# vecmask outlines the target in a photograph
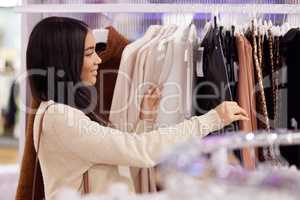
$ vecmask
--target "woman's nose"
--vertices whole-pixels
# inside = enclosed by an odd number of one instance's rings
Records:
[[[102,59],[96,54],[96,63],[94,63],[98,65],[102,63]]]

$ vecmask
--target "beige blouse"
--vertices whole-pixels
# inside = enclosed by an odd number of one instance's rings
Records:
[[[116,129],[101,126],[96,122],[92,121],[81,111],[72,107],[62,104],[56,103],[51,100],[46,102],[42,102],[37,112],[34,122],[34,140],[35,148],[37,148],[38,134],[38,127],[40,123],[41,115],[47,106],[51,105],[45,113],[40,142],[39,158],[44,182],[46,200],[53,199],[59,190],[65,187],[71,188],[81,192],[83,191],[83,182],[82,175],[87,170],[89,171],[90,191],[94,193],[105,193],[110,186],[114,183],[119,182],[127,184],[131,192],[134,192],[133,180],[120,176],[118,170],[118,165],[137,167],[151,167],[157,164],[161,154],[180,142],[184,142],[194,136],[204,137],[210,132],[220,129],[223,125],[216,112],[213,110],[202,116],[198,117],[194,117],[172,127],[163,128],[145,133],[136,134],[132,133],[122,132]]]

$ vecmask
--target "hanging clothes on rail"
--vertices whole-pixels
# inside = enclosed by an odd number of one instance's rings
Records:
[[[129,41],[123,36],[120,33],[119,34],[115,28],[110,26],[111,27],[107,27],[108,31],[108,38],[105,50],[101,51],[101,50],[97,52],[98,56],[101,58],[102,62],[99,66],[99,71],[97,77],[97,81],[95,85],[97,90],[97,94],[95,112],[104,116],[108,119],[112,101],[115,85],[118,74],[119,67],[123,50],[128,45]]]
[[[284,99],[282,98],[286,95],[283,95],[281,90],[283,90],[280,85],[283,85],[280,77],[282,76],[282,61],[280,53],[280,37],[275,35],[274,40],[274,54],[273,52],[274,58],[274,67],[275,73],[273,77],[272,77],[274,85],[273,92],[274,97],[275,95],[274,103],[275,101],[274,112],[274,128],[282,128],[286,127],[284,124],[284,120],[281,113],[286,113],[285,111],[281,111],[281,109],[285,107],[281,105],[284,103]]]
[[[173,53],[172,43],[168,42],[169,38],[177,31],[177,26],[174,25],[166,27],[166,32],[162,36],[162,37],[157,40],[153,43],[152,42],[153,46],[146,46],[148,50],[145,50],[146,55],[144,64],[144,72],[142,82],[137,83],[143,85],[137,88],[138,90],[133,89],[140,95],[144,94],[148,88],[152,85],[161,86],[165,83],[171,70],[173,70],[173,67],[171,68]],[[143,169],[141,170],[140,183],[142,193],[157,192],[155,168],[150,168],[147,170]],[[156,121],[156,125],[158,121],[159,122],[161,114],[159,111]],[[165,86],[162,92],[165,91],[169,91]],[[135,67],[141,68],[143,64],[141,66],[137,65]],[[155,128],[155,123],[154,125],[151,130]],[[140,102],[136,105],[141,105]],[[153,44],[158,44],[158,46]]]
[[[131,100],[130,94],[130,90],[131,86],[133,73],[136,60],[139,49],[156,36],[160,30],[161,26],[156,25],[154,26],[150,26],[144,36],[136,41],[128,45],[124,50],[121,61],[119,72],[118,74],[112,102],[110,115],[109,118],[112,124],[118,129],[123,131],[134,132],[138,131],[137,128],[132,126],[128,121],[128,114],[127,109],[129,104]],[[142,192],[142,183],[146,183],[143,185],[151,185],[152,190],[157,189],[152,185],[156,181],[147,177],[154,177],[152,168],[146,169],[135,168],[131,167],[130,171],[135,187],[135,191],[139,193]],[[119,167],[120,173],[126,173],[126,167]],[[147,129],[142,131],[144,132],[148,130]]]
[[[126,50],[122,56],[121,66],[121,70],[118,77],[116,88],[113,99],[112,111],[110,118],[113,124],[121,130],[130,131],[137,131],[135,127],[138,127],[140,110],[138,101],[136,91],[132,89],[134,81],[143,80],[145,59],[148,52],[148,48],[153,46],[164,33],[167,34],[169,30],[166,27],[162,28],[159,26],[151,26],[146,33],[144,37],[134,42],[125,49]],[[134,182],[136,192],[143,192],[156,191],[155,182],[153,172],[154,168],[145,169],[131,168],[130,171],[131,176]],[[119,173],[128,178],[129,168],[126,166],[119,166]],[[136,121],[132,120],[132,116],[136,116]],[[142,85],[137,85],[136,89]],[[141,96],[145,95],[141,92]]]
[[[300,121],[300,108],[299,104],[300,100],[299,90],[300,58],[299,60],[300,44],[300,28],[296,29],[292,29],[287,32],[284,36],[282,40],[281,47],[281,51],[284,58],[284,63],[286,64],[287,70],[287,102],[288,126],[289,129],[298,130]],[[282,153],[284,157],[288,160],[290,164],[300,167],[300,149],[299,145],[297,146],[282,147]]]
[[[187,40],[187,45],[185,53],[185,60],[187,63],[186,90],[185,103],[185,118],[189,118],[193,116],[195,116],[193,94],[195,86],[195,82],[197,61],[197,57],[195,49],[198,48],[197,42],[198,42],[197,30],[195,25],[191,23],[190,27],[190,31]]]
[[[270,124],[270,128],[286,128],[286,124],[279,121],[280,112],[287,112],[285,111],[280,111],[279,108],[282,103],[284,94],[279,101],[280,89],[279,91],[280,79],[280,73],[282,73],[282,68],[280,50],[280,42],[278,36],[274,36],[270,28],[264,36],[264,60],[263,65],[264,71],[264,83],[267,107]],[[282,122],[285,119],[281,119]]]
[[[184,97],[187,97],[185,93],[187,85],[187,60],[185,60],[187,41],[191,28],[178,27],[173,25],[164,27],[165,31],[161,36],[156,38],[146,45],[140,50],[140,56],[137,57],[137,65],[135,65],[135,69],[137,72],[141,70],[144,71],[142,79],[133,79],[133,83],[131,89],[131,96],[137,97],[144,94],[149,86],[154,84],[163,87],[161,100],[156,121],[154,128],[170,126],[178,123],[184,120],[184,110],[185,102]],[[147,181],[145,170],[142,170],[141,183],[141,188],[142,192],[154,192],[151,182],[155,177],[149,173],[149,181]],[[137,112],[133,111],[128,111],[130,121],[130,116],[133,117]],[[136,106],[140,105],[139,99],[136,99]],[[147,186],[147,182],[150,182],[149,186]]]
[[[232,93],[233,100],[237,100],[237,84],[238,80],[237,76],[238,76],[237,72],[238,70],[236,65],[234,65],[238,60],[236,45],[236,43],[234,33],[234,25],[229,32],[228,29],[225,33],[225,38],[224,47],[224,53],[226,60],[226,64],[229,78],[231,91]]]
[[[255,75],[255,81],[257,90],[256,95],[256,99],[257,121],[257,128],[259,129],[263,129],[270,130],[269,118],[268,117],[267,107],[264,88],[263,81],[262,59],[262,37],[258,30],[258,33],[256,37],[256,31],[254,26],[252,23],[252,27],[251,30],[248,34],[247,37],[251,43],[253,50],[254,71]]]
[[[196,40],[197,34],[195,26],[193,24],[188,26],[180,26],[176,31],[173,36],[174,38],[171,43],[172,52],[173,54],[169,56],[167,54],[166,57],[171,57],[171,66],[168,71],[164,71],[169,68],[163,66],[164,73],[161,76],[161,83],[163,83],[162,98],[158,114],[157,120],[156,127],[164,127],[173,125],[183,121],[186,117],[187,118],[191,117],[192,88],[192,73],[193,65],[192,67],[193,53],[193,44]]]
[[[240,131],[247,133],[255,132],[257,130],[256,115],[255,87],[253,60],[252,59],[252,48],[250,43],[244,36],[238,35],[236,37],[236,41],[238,56],[239,71],[238,92],[238,103],[247,113],[249,117],[249,121],[240,121],[239,124]],[[255,159],[253,159],[252,153],[250,149],[245,148],[242,152],[243,163],[246,168],[251,169],[255,168]]]
[[[264,86],[266,98],[266,101],[268,116],[270,124],[270,128],[274,128],[275,126],[275,121],[274,121],[276,113],[276,83],[275,79],[276,73],[275,67],[274,62],[275,64],[274,49],[274,38],[270,28],[264,36],[263,47],[263,51],[264,53],[262,66],[263,70],[264,82]]]
[[[176,26],[163,26],[159,33],[153,39],[138,50],[137,58],[135,63],[132,81],[130,92],[130,98],[132,98],[129,103],[128,108],[128,123],[136,127],[139,117],[139,113],[142,108],[140,107],[142,99],[141,98],[146,92],[148,88],[152,85],[157,85],[162,84],[158,82],[162,72],[162,69],[168,71],[171,69],[172,59],[172,54],[173,48],[171,47],[172,43],[169,42],[165,44],[164,48],[161,48],[159,54],[158,53],[159,49],[158,50],[159,43],[163,40],[168,38],[173,35],[176,30]],[[157,70],[152,73],[148,73],[155,68]],[[151,79],[156,81],[151,83]],[[157,55],[160,57],[156,57]],[[152,55],[157,54],[154,56]],[[168,56],[165,55],[168,54]]]
[[[145,35],[137,40],[126,46],[123,52],[120,65],[119,72],[117,78],[113,97],[111,107],[111,111],[109,118],[112,124],[117,128],[121,130],[128,131],[133,129],[136,127],[129,126],[128,121],[127,107],[131,100],[129,95],[131,86],[134,67],[137,55],[139,49],[156,36],[161,28],[161,26],[150,26]]]
[[[233,101],[234,99],[231,89],[230,81],[232,77],[230,76],[228,68],[231,66],[226,64],[226,60],[224,56],[223,48],[222,43],[220,37],[220,30],[216,27],[211,27],[201,43],[201,47],[205,48],[204,49],[203,60],[203,77],[199,76],[196,79],[196,87],[194,92],[197,96],[196,115],[202,115],[214,108],[222,102],[225,101]],[[229,131],[233,131],[237,130],[236,124],[232,124],[228,126],[223,130],[217,132],[220,133],[224,132],[224,130]]]
[[[126,47],[123,53],[112,104],[110,116],[110,121],[119,129],[133,132],[140,122],[139,116],[141,111],[141,101],[148,88],[153,85],[162,87],[162,96],[158,112],[156,123],[147,127],[147,130],[152,130],[160,127],[164,127],[173,125],[183,121],[187,117],[191,117],[192,103],[192,98],[193,48],[197,35],[195,26],[193,24],[185,26],[168,25],[164,26],[150,26],[144,37],[132,43]],[[155,173],[155,168],[140,169],[130,168],[131,175],[135,184],[137,192],[156,192]],[[120,170],[123,174],[126,166],[122,166]]]

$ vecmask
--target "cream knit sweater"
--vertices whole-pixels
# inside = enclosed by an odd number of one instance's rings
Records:
[[[51,101],[42,102],[37,112],[34,122],[34,140],[35,148],[37,148],[38,132],[41,116],[47,106],[51,105],[45,113],[40,142],[39,158],[45,187],[45,194],[46,200],[52,200],[60,189],[67,187],[74,189],[80,192],[83,192],[83,182],[82,175],[87,169],[89,172],[89,179],[90,191],[94,193],[104,193],[114,183],[120,182],[127,184],[130,190],[134,192],[133,181],[125,177],[119,175],[118,169],[118,165],[134,167],[151,167],[157,164],[162,153],[170,149],[176,144],[186,141],[194,136],[204,137],[209,133],[223,127],[222,123],[214,109],[201,117],[194,117],[172,127],[164,128],[145,133],[138,134],[122,132],[116,129],[102,126],[91,120],[81,111],[72,107]],[[142,122],[139,126],[143,126]]]

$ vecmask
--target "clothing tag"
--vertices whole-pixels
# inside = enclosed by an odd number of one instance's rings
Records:
[[[293,130],[297,130],[298,128],[298,123],[296,119],[294,118],[293,118],[289,121],[291,121],[291,127],[295,129]]]
[[[235,82],[238,82],[239,78],[239,72],[238,74],[239,68],[239,67],[237,63],[235,61],[234,64],[234,78]]]
[[[203,66],[203,59],[204,47],[199,47],[196,54],[196,60],[197,58],[196,67],[196,71],[197,77],[204,77]]]

